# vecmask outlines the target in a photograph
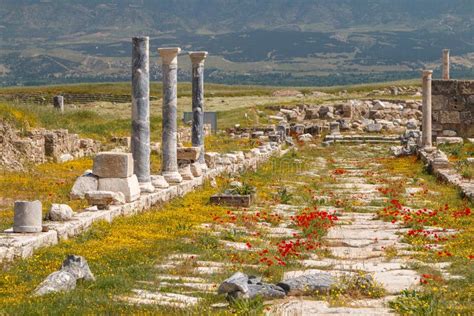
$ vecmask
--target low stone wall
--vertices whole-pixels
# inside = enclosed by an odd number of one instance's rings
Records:
[[[100,148],[100,143],[92,139],[81,139],[77,134],[73,134],[64,129],[56,130],[37,129],[29,131],[24,134],[17,130],[10,124],[0,119],[0,168],[19,171],[24,169],[26,165],[43,163],[49,160],[57,162],[62,162],[82,157],[91,155],[98,152]]]
[[[427,166],[429,171],[438,178],[445,182],[449,183],[458,187],[463,196],[474,202],[474,181],[463,178],[455,169],[449,162],[446,155],[438,149],[432,152],[428,152],[424,150],[419,150],[418,154],[421,159]]]
[[[432,107],[433,125],[432,127],[434,136],[449,136],[474,137],[474,80],[432,80]],[[457,132],[455,136],[452,131]]]
[[[111,207],[107,210],[91,211],[84,211],[75,214],[72,220],[64,222],[44,222],[42,225],[48,228],[47,232],[23,234],[19,233],[13,233],[11,228],[4,233],[0,233],[0,262],[11,261],[20,258],[26,258],[32,256],[37,249],[57,244],[61,241],[78,235],[89,229],[94,222],[102,220],[110,222],[115,218],[119,216],[130,216],[144,211],[156,205],[160,205],[167,202],[176,197],[182,196],[190,192],[196,187],[203,185],[204,181],[208,178],[214,177],[220,174],[231,172],[241,172],[249,168],[256,168],[258,164],[268,159],[275,153],[283,154],[279,146],[275,146],[271,151],[265,153],[253,154],[253,156],[242,161],[229,164],[222,164],[218,165],[214,168],[210,168],[204,176],[197,177],[191,180],[187,180],[177,185],[165,189],[161,189],[153,193],[142,193],[139,199],[133,202]]]
[[[131,103],[131,95],[100,94],[91,94],[71,93],[63,94],[65,104],[83,104],[95,102],[129,103]],[[37,93],[25,94],[8,94],[0,95],[0,100],[15,101],[13,102],[32,103],[36,104],[45,105],[52,104],[54,95],[48,94]],[[150,100],[157,100],[160,98],[154,97],[150,97]]]

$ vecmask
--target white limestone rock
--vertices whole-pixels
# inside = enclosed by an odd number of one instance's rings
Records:
[[[89,171],[88,170],[85,174],[77,178],[71,190],[70,194],[70,198],[73,200],[78,199],[82,199],[85,197],[85,193],[89,191],[94,191],[98,189],[98,177],[94,175]]]
[[[100,209],[104,209],[111,205],[120,205],[125,203],[125,198],[124,194],[120,192],[104,191],[90,191],[85,194],[86,199],[87,199],[89,204],[97,206]]]
[[[65,204],[52,204],[49,212],[47,216],[48,219],[52,221],[66,221],[71,220],[75,213],[74,212],[70,206]]]
[[[126,178],[99,178],[99,191],[104,191],[121,192],[124,196],[127,203],[134,201],[138,199],[141,193],[139,183],[135,174],[130,177]]]

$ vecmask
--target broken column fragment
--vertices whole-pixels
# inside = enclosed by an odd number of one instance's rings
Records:
[[[32,202],[28,201],[16,201],[14,207],[14,216],[13,233],[36,233],[42,231],[42,203],[37,200]]]

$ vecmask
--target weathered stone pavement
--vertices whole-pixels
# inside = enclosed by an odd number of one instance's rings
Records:
[[[420,282],[420,276],[412,267],[417,262],[413,257],[414,253],[408,244],[403,243],[401,234],[407,231],[396,223],[385,222],[377,218],[376,212],[387,199],[381,192],[384,184],[374,183],[374,178],[387,176],[378,174],[380,166],[372,158],[387,154],[387,147],[371,145],[359,145],[351,147],[351,157],[315,158],[310,167],[299,173],[305,175],[307,182],[316,181],[324,176],[331,175],[331,181],[320,181],[314,197],[323,204],[318,206],[318,210],[326,210],[338,216],[337,226],[331,227],[323,240],[324,254],[309,253],[289,267],[285,267],[283,279],[313,273],[327,273],[338,278],[358,274],[370,275],[385,291],[384,297],[373,299],[356,299],[346,298],[342,305],[328,302],[324,298],[306,297],[288,297],[282,300],[267,301],[269,308],[266,313],[272,315],[392,315],[388,303],[405,289],[416,289]],[[145,287],[139,283],[132,296],[122,299],[134,304],[147,304],[170,305],[183,308],[199,304],[202,300],[203,293],[216,293],[217,284],[235,271],[258,271],[259,267],[251,264],[243,264],[236,266],[228,262],[201,260],[196,254],[182,254],[171,255],[166,261],[156,266],[159,273],[151,286]],[[300,231],[291,226],[291,217],[306,206],[302,200],[300,205],[273,204],[270,214],[281,216],[282,220],[276,226],[262,221],[250,228],[231,223],[222,224],[210,223],[203,225],[202,229],[220,238],[231,232],[240,236],[239,241],[220,240],[221,250],[228,253],[248,253],[258,251],[283,238],[290,238]],[[293,181],[285,181],[285,187],[294,191],[301,186],[300,178]],[[235,211],[234,213],[254,214],[262,210],[259,206],[246,211]],[[414,187],[405,194],[409,195],[421,188]],[[438,269],[445,269],[446,265],[432,266]],[[249,248],[248,243],[257,245]]]

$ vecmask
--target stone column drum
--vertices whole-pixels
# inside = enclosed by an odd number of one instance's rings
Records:
[[[171,47],[169,48],[159,48],[158,51],[162,61],[163,91],[162,120],[162,174],[168,183],[178,183],[182,182],[182,178],[178,171],[177,154],[177,67],[177,56],[181,50],[177,47]]]
[[[16,201],[14,207],[14,216],[13,233],[36,233],[42,231],[42,203],[39,201]]]
[[[448,49],[444,49],[443,52],[443,69],[442,76],[443,80],[449,80],[450,78],[450,50]]]
[[[141,188],[145,191],[153,191],[154,189],[151,184],[150,171],[150,134],[149,81],[149,37],[134,37],[132,40],[133,47],[132,48],[132,124],[131,149],[134,161],[134,172],[138,179]]]
[[[200,154],[197,162],[201,164],[203,169],[207,169],[204,157],[204,81],[204,62],[208,54],[206,51],[189,52],[192,63],[192,109],[193,113],[192,128],[192,146],[201,148]]]
[[[53,106],[54,108],[62,113],[64,112],[64,97],[60,95],[53,97]]]
[[[422,80],[422,116],[422,148],[432,148],[432,95],[431,89],[432,85],[432,70],[424,70]]]

